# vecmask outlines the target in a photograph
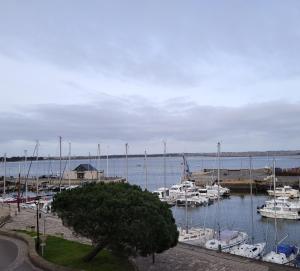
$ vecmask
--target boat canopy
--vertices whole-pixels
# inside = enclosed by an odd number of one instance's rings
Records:
[[[277,249],[278,253],[283,253],[288,257],[292,254],[297,254],[297,248],[294,246],[287,245],[283,244],[279,245],[278,244]]]
[[[238,231],[226,230],[224,230],[220,232],[220,240],[223,241],[229,241],[237,237],[238,235]]]

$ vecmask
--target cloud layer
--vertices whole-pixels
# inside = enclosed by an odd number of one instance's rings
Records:
[[[104,142],[119,142],[120,145],[129,141],[133,150],[139,151],[134,145],[146,147],[156,141],[157,146],[151,152],[160,151],[162,138],[171,142],[170,151],[182,151],[183,145],[189,152],[212,151],[218,139],[233,150],[266,149],[290,148],[292,143],[295,149],[300,147],[297,136],[300,132],[300,104],[285,103],[279,102],[256,104],[233,108],[227,107],[200,106],[189,101],[176,101],[172,100],[159,105],[153,105],[150,101],[137,97],[120,100],[121,99],[106,98],[93,104],[83,105],[42,105],[22,109],[27,113],[2,114],[0,118],[0,127],[6,127],[0,135],[1,142],[30,141],[37,139],[46,142],[52,142],[56,140],[58,135],[62,135],[66,139],[80,144]]]

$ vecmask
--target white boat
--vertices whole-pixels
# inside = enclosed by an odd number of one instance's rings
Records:
[[[244,257],[255,259],[259,259],[261,258],[266,245],[266,243],[265,242],[259,243],[253,243],[254,238],[253,233],[254,235],[254,224],[253,211],[253,207],[252,178],[252,158],[251,156],[249,160],[250,164],[249,176],[250,178],[250,186],[251,206],[251,214],[250,212],[251,220],[251,235],[252,243],[250,244],[245,243],[231,249],[230,252],[232,254]]]
[[[172,206],[175,205],[175,199],[171,197],[170,197],[169,193],[169,189],[168,188],[160,187],[162,188],[158,188],[158,190],[152,192],[152,193],[157,195],[160,200],[160,201],[165,202],[170,205]]]
[[[205,244],[205,248],[213,250],[220,250],[223,252],[230,252],[231,249],[245,243],[248,239],[248,237],[247,233],[238,231],[228,230],[224,230],[220,232],[220,234],[214,239],[208,240]]]
[[[286,196],[292,198],[299,198],[300,195],[299,190],[293,188],[289,186],[285,186],[283,187],[278,187],[273,190],[267,190],[267,191],[270,196],[274,196],[279,197]]]
[[[260,209],[260,212],[263,216],[264,210],[270,212],[265,214],[270,215],[272,215],[272,218],[274,215],[275,237],[275,243],[276,247],[275,251],[272,251],[267,254],[263,257],[263,261],[265,261],[280,264],[289,264],[296,259],[298,254],[299,254],[299,248],[295,246],[286,245],[280,244],[282,245],[279,245],[286,237],[283,239],[278,243],[277,240],[277,218],[279,218],[282,213],[278,212],[277,208],[281,209],[278,211],[281,211],[283,206],[279,207],[275,206],[275,204],[273,206]],[[274,204],[276,199],[276,186],[275,165],[275,159],[273,162],[273,185],[274,191],[273,195],[274,199]],[[287,215],[287,211],[285,211],[285,216]],[[289,212],[293,212],[295,211],[291,211]]]
[[[230,195],[230,189],[225,187],[223,187],[220,185],[215,184],[213,185],[206,185],[206,188],[209,193],[210,191],[214,194],[218,194],[218,189],[221,197],[222,196],[225,197]]]
[[[214,234],[214,230],[209,228],[191,228],[187,230],[179,227],[178,229],[179,233],[179,236],[178,240],[179,242],[197,246],[204,246],[206,242],[212,238],[213,238]]]
[[[288,197],[278,197],[278,198],[271,200],[269,200],[265,202],[265,206],[269,207],[273,207],[275,202],[276,207],[277,206],[281,206],[284,208],[289,209],[293,211],[300,211],[300,202],[299,200],[295,201],[293,201]]]
[[[299,220],[300,218],[300,211],[296,211],[291,209],[287,207],[279,206],[266,206],[258,210],[260,214],[264,217],[273,218],[288,219],[295,220]]]
[[[299,248],[295,246],[293,246],[281,244],[276,247],[276,251],[272,251],[267,254],[263,257],[263,261],[275,263],[280,264],[292,264],[292,263],[296,258],[299,253]]]
[[[219,250],[225,252],[229,252],[232,248],[245,243],[248,239],[248,237],[247,233],[238,231],[230,230],[226,230],[220,231],[220,224],[219,226],[219,232],[214,239],[208,240],[205,244],[205,248],[215,250]],[[217,194],[218,198],[217,199],[217,208],[218,213],[217,215],[219,219],[220,213],[219,214],[220,207],[219,209],[220,195],[220,161],[221,163],[220,156],[220,150],[221,146],[219,141],[218,143],[218,153],[217,151],[218,157],[218,170],[217,177],[218,185]]]
[[[214,201],[212,200],[216,200],[218,199],[218,195],[217,192],[216,192],[213,190],[208,190],[205,188],[199,188],[199,190],[198,191],[200,196],[203,196],[209,198],[207,199]]]
[[[194,196],[194,197],[186,197],[177,198],[176,201],[176,205],[179,206],[185,206],[187,204],[188,207],[198,207],[203,205],[207,205],[208,203],[208,199],[206,198]]]
[[[260,259],[262,256],[262,254],[266,245],[265,241],[261,243],[251,244],[243,244],[237,247],[235,247],[229,252],[232,254],[244,257],[255,259]]]

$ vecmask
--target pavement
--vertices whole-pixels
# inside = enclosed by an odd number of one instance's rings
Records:
[[[194,271],[261,271],[266,271],[270,270],[269,267],[264,266],[260,263],[252,262],[247,259],[244,259],[225,254],[224,253],[220,254],[216,252],[207,251],[207,250],[196,247],[193,249],[184,245],[179,244],[174,248],[170,249],[163,253],[155,255],[155,264],[152,264],[152,257],[138,257],[136,260],[136,264],[139,270],[140,271],[158,271],[162,270],[167,271],[181,271],[185,270]]]
[[[27,256],[28,252],[27,250],[28,248],[26,244],[23,241],[15,239],[0,235],[0,270],[3,271],[40,271],[41,269],[34,267],[31,263]]]

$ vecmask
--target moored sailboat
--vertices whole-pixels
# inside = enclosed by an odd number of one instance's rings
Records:
[[[280,244],[283,240],[279,242],[277,242],[277,208],[275,205],[273,209],[275,232],[275,251],[272,251],[267,254],[263,257],[263,261],[265,261],[280,264],[289,264],[296,259],[298,254],[299,254],[299,248],[295,246],[291,246],[286,244]],[[274,191],[273,195],[274,197],[274,201],[275,203],[276,195],[276,186],[275,165],[275,159],[273,162],[273,187]],[[260,210],[260,214],[261,212],[263,210]]]

